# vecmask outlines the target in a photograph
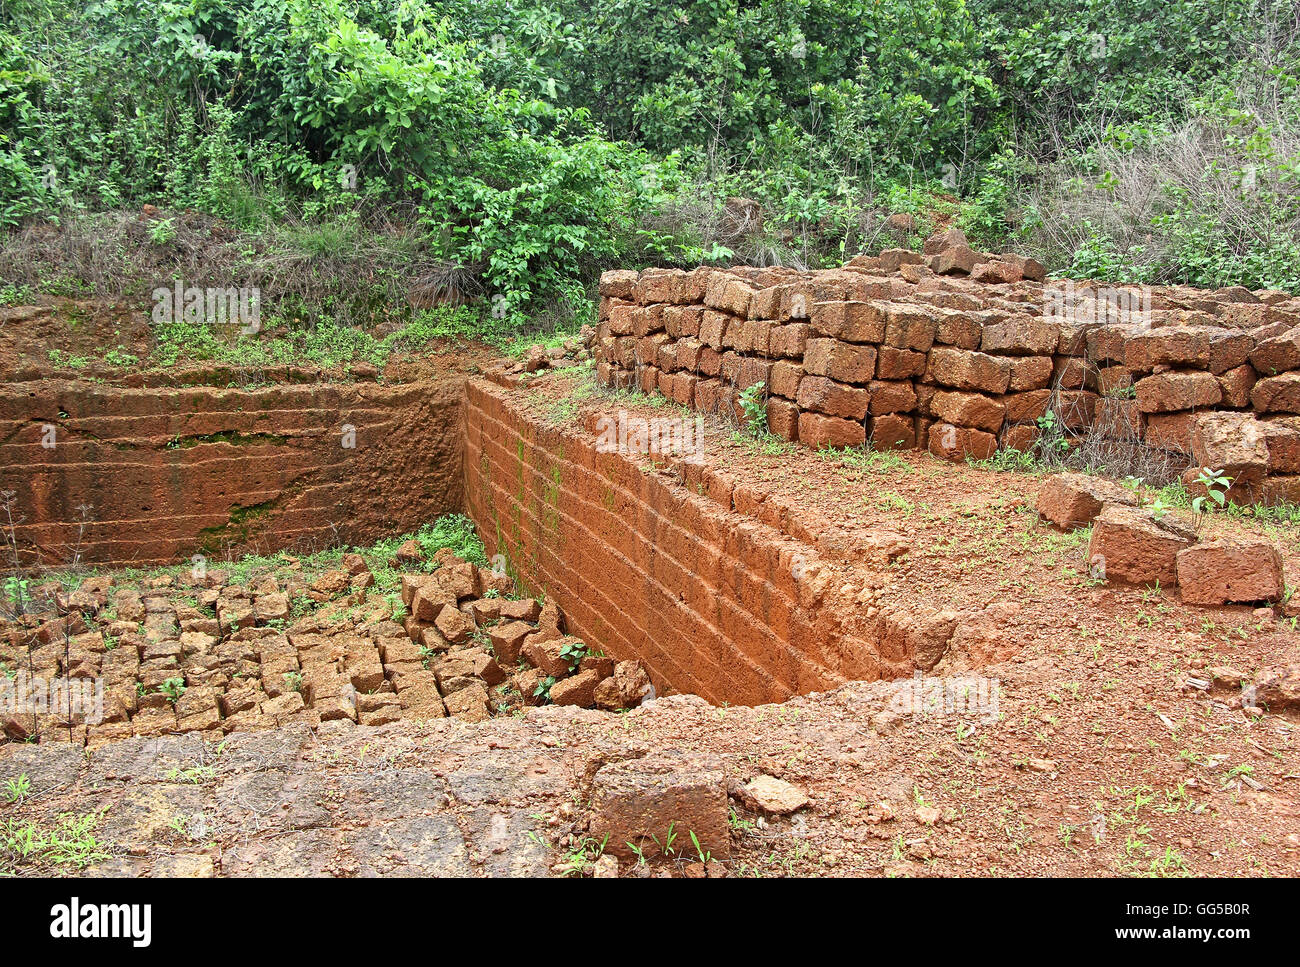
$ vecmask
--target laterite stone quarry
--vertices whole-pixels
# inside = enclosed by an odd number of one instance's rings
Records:
[[[0,629],[0,787],[14,790],[0,812],[42,823],[93,813],[100,845],[78,870],[100,875],[566,875],[603,876],[1138,874],[1161,862],[1197,876],[1300,872],[1296,795],[1300,683],[1300,517],[1300,299],[1280,291],[1119,288],[1051,277],[1033,259],[977,252],[952,228],[913,252],[893,248],[825,272],[750,268],[605,272],[595,327],[510,359],[484,347],[446,346],[429,357],[343,371],[220,373],[197,366],[92,379],[9,362],[0,399],[0,487],[5,493],[9,606]],[[18,688],[100,696],[95,708],[18,707]],[[0,309],[4,340],[65,310],[50,305]],[[1152,790],[1164,810],[1130,809]]]

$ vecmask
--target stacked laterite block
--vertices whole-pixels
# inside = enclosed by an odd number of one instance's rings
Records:
[[[811,272],[749,268],[607,272],[603,277],[595,351],[599,378],[606,386],[653,391],[705,412],[736,414],[738,392],[764,382],[770,431],[812,447],[872,445],[878,448],[924,448],[947,459],[986,458],[1000,448],[1028,449],[1049,407],[1072,433],[1094,430],[1119,439],[1137,439],[1192,460],[1195,422],[1203,413],[1227,410],[1258,414],[1279,441],[1279,458],[1268,474],[1300,474],[1285,443],[1300,429],[1300,300],[1280,291],[1203,290],[1175,287],[1146,290],[1140,314],[1084,285],[1029,280],[1014,256],[954,258],[949,250],[923,256],[899,251],[855,260],[841,269]]]

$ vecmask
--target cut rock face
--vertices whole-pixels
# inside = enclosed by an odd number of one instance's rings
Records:
[[[1177,575],[1183,602],[1200,605],[1217,605],[1279,600],[1283,593],[1282,560],[1276,548],[1266,541],[1242,542],[1223,540],[1215,540],[1189,547],[1177,553]]]
[[[1174,585],[1178,579],[1177,554],[1194,543],[1195,535],[1191,529],[1169,517],[1158,520],[1148,511],[1123,505],[1107,504],[1096,518],[1089,546],[1089,562],[1094,572],[1109,582],[1119,581],[1124,583]]]
[[[1093,476],[1077,473],[1062,473],[1049,478],[1040,494],[1037,505],[1039,515],[1065,531],[1091,524],[1101,512],[1105,503],[1132,506],[1137,504],[1137,497],[1121,485]]]

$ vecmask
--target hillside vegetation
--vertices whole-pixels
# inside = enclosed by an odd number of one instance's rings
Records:
[[[105,0],[0,0],[0,302],[27,292],[137,296],[175,277],[259,286],[285,316],[351,322],[413,311],[445,299],[475,301],[500,325],[587,317],[593,278],[605,267],[750,263],[819,267],[923,237],[936,221],[955,220],[979,246],[1033,253],[1054,271],[1113,281],[1300,288],[1300,3],[1290,0],[1064,0],[1045,8],[993,0]]]

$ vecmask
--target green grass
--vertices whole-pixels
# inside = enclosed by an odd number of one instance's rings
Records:
[[[441,305],[419,312],[401,327],[381,337],[323,316],[306,325],[279,316],[265,320],[262,333],[254,338],[234,331],[223,332],[209,325],[175,322],[157,327],[158,343],[148,360],[157,365],[171,366],[181,361],[212,362],[246,368],[264,368],[293,365],[313,365],[323,368],[366,362],[382,368],[391,356],[419,353],[436,341],[487,343],[510,357],[522,357],[535,344],[547,349],[560,346],[577,335],[577,330],[562,326],[537,334],[520,333],[517,322],[495,318],[485,308]],[[114,349],[110,363],[128,365],[135,360],[130,355]]]
[[[1008,448],[998,450],[990,457],[982,460],[968,459],[968,464],[976,468],[996,472],[1015,472],[1033,475],[1041,475],[1049,470],[1035,454]]]
[[[871,444],[864,447],[827,448],[816,451],[817,455],[828,462],[838,461],[844,463],[845,467],[874,473],[888,473],[896,471],[909,473],[914,472],[913,466],[896,451],[886,450],[876,450]]]
[[[534,346],[540,346],[544,349],[560,348],[569,340],[578,336],[578,327],[574,325],[562,325],[550,330],[531,334],[520,334],[517,329],[509,329],[502,323],[496,328],[489,327],[481,338],[513,358],[521,358]]]
[[[758,434],[737,430],[731,435],[731,441],[745,447],[752,455],[778,456],[792,452],[796,449],[794,444],[768,431],[763,431]]]
[[[54,827],[45,827],[34,822],[19,823],[10,819],[0,826],[0,873],[16,872],[20,867],[51,864],[83,869],[93,863],[107,858],[109,845],[96,837],[93,831],[103,814],[103,810],[78,816],[71,814],[59,814]]]
[[[32,298],[31,286],[8,283],[0,287],[0,306],[19,305],[30,303]]]
[[[391,355],[418,352],[436,340],[487,341],[504,338],[501,325],[480,311],[461,306],[438,306],[421,312],[394,332],[379,338],[360,328],[341,325],[326,317],[307,327],[276,318],[268,319],[262,335],[255,338],[220,331],[209,325],[175,322],[157,327],[158,344],[151,355],[152,362],[168,367],[180,361],[207,361],[249,368],[295,365],[315,365],[326,368],[348,363],[367,362],[382,367]]]
[[[439,518],[416,532],[384,539],[369,548],[354,548],[365,557],[375,578],[375,587],[381,591],[394,590],[400,586],[400,571],[391,567],[388,562],[405,541],[415,539],[420,545],[425,558],[429,559],[440,550],[446,548],[462,559],[483,567],[488,565],[485,550],[471,520],[466,515],[450,514]]]

